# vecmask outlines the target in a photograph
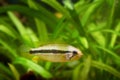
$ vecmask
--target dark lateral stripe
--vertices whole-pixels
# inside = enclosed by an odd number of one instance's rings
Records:
[[[31,55],[32,54],[37,53],[70,53],[71,51],[58,50],[53,49],[51,50],[30,50]]]

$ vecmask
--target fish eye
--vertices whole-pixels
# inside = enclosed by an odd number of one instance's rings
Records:
[[[75,55],[78,54],[77,51],[73,51],[74,56]]]

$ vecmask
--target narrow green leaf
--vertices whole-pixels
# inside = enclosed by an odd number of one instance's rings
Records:
[[[90,70],[91,64],[91,59],[92,61],[91,56],[88,56],[84,63],[83,62],[84,66],[81,73],[80,72],[81,76],[80,74],[81,77],[81,80],[88,80],[88,75]]]
[[[23,58],[18,58],[13,62],[16,64],[20,64],[29,68],[33,70],[45,78],[51,78],[53,76],[41,66],[27,59]]]
[[[81,43],[82,44],[84,48],[88,49],[89,47],[88,41],[87,41],[86,37],[80,37],[78,38]]]
[[[114,16],[115,8],[116,4],[116,0],[110,0],[112,1],[109,0],[110,4],[111,4],[110,8],[110,12],[108,13],[111,13],[107,15],[109,15],[107,22],[107,27],[110,28],[112,27]]]
[[[73,10],[74,9],[73,5],[74,6],[72,1],[70,0],[63,0],[64,6],[70,10]]]
[[[112,33],[112,36],[113,34],[115,38],[114,39],[118,37],[115,37],[116,34],[116,36],[120,36],[120,35],[119,31],[112,30],[108,29],[105,29],[101,31],[103,32]],[[111,36],[111,38],[112,38],[112,37]]]
[[[113,48],[116,42],[116,40],[118,36],[117,34],[112,34],[110,45],[111,48]],[[114,31],[119,33],[120,29],[120,21],[115,28],[115,30]]]
[[[15,25],[19,32],[22,38],[25,43],[31,46],[33,46],[33,44],[31,40],[29,35],[28,35],[24,26],[23,25],[13,13],[9,11],[8,14],[12,21]]]
[[[7,77],[12,79],[13,78],[13,74],[12,76],[10,69],[9,71],[9,68],[8,68],[1,63],[0,64],[0,73],[6,76]]]
[[[107,52],[106,55],[109,54],[112,58],[113,56],[113,60],[115,60],[115,63],[116,61],[119,65],[120,64],[119,60],[120,62],[120,56],[119,56],[115,53],[110,50],[103,47],[97,46],[96,47],[98,48],[106,52]]]
[[[34,31],[30,28],[28,27],[27,26],[26,31],[28,34],[31,40],[32,40],[34,45],[37,46],[39,44],[37,42],[39,41],[38,37],[37,37],[35,32],[32,32]]]
[[[89,8],[90,5],[93,5],[91,4],[85,4],[85,1],[83,0],[78,1],[74,6],[75,6],[75,10],[77,11],[77,13],[85,12],[84,11]]]
[[[78,16],[78,15],[74,9],[74,8],[73,6],[73,10],[69,10],[65,9],[61,4],[60,6],[60,2],[59,4],[56,0],[41,0],[51,6],[58,11],[63,14],[64,17],[65,15],[65,19],[66,17],[68,21],[69,20],[71,24],[72,22],[72,25],[76,27],[78,30],[81,36],[85,36],[86,35],[85,31],[82,26],[81,22]]]
[[[51,6],[58,11],[67,17],[70,18],[69,12],[61,5],[60,6],[60,2],[59,4],[56,0],[41,0]]]
[[[45,23],[37,19],[35,19],[36,24],[38,32],[39,38],[41,42],[45,42],[48,41],[48,36],[47,29],[46,28]]]
[[[119,78],[120,78],[120,72],[115,69],[114,68],[107,65],[106,64],[95,61],[92,61],[91,64],[92,66],[98,68],[98,69],[102,69],[110,73]]]
[[[1,24],[0,30],[7,34],[8,35],[14,38],[16,38],[17,35],[18,37],[18,34],[15,28],[8,23],[8,22],[1,18],[0,19],[0,26]]]
[[[12,31],[5,26],[4,25],[0,25],[0,31],[1,31],[14,38],[16,38],[16,37]]]
[[[17,11],[25,15],[27,15],[31,17],[35,17],[40,19],[45,22],[45,23],[51,27],[55,26],[57,21],[55,18],[55,20],[51,20],[51,17],[50,20],[47,16],[46,18],[46,14],[45,16],[42,12],[39,12],[43,10],[40,10],[40,11],[29,8],[24,6],[16,5],[7,5],[9,6],[0,7],[0,13],[3,13],[9,11]],[[31,14],[32,14],[32,15],[31,16]],[[53,24],[53,22],[54,22],[54,23]]]
[[[81,71],[79,70],[83,67],[83,63],[80,64],[74,68],[72,78],[74,80],[81,80],[79,79]]]
[[[59,37],[57,36],[60,35],[64,28],[67,27],[68,23],[66,20],[64,23],[65,17],[64,17],[60,19],[55,29],[54,28],[53,37],[55,38]]]
[[[89,7],[84,14],[81,20],[82,21],[82,25],[85,26],[90,17],[96,9],[102,2],[103,1],[97,1],[95,2],[91,5]]]
[[[105,37],[102,32],[102,31],[99,30],[101,29],[97,30],[98,26],[93,23],[92,23],[90,24],[89,24],[88,28],[89,26],[89,32],[99,45],[104,46],[105,46],[106,41]]]
[[[15,59],[18,55],[16,54],[16,50],[12,49],[13,48],[4,41],[0,39],[0,45],[1,43],[4,47],[6,49],[11,53],[9,54],[6,53],[5,55],[9,56],[11,59]]]
[[[35,20],[36,25],[39,37],[40,41],[42,42],[46,42],[48,39],[48,35],[45,23],[39,19],[38,18],[34,18]],[[39,10],[39,9],[35,3],[31,0],[28,0],[28,3],[30,7],[34,9]],[[48,16],[47,14],[45,15]],[[50,17],[46,17],[48,18]],[[43,11],[43,8],[42,9]],[[45,14],[45,13],[44,12],[44,14]]]
[[[49,70],[52,64],[51,62],[46,62],[45,67],[46,70]]]
[[[33,0],[27,0],[28,5],[32,8],[36,10],[40,13],[41,13],[46,16],[46,18],[52,21],[56,24],[57,20],[57,19],[54,14],[45,8],[40,4]],[[49,26],[52,28],[52,27],[55,28],[53,26]],[[37,18],[38,20],[38,17],[34,17]],[[40,17],[39,19],[41,19]]]
[[[19,80],[20,78],[20,76],[14,65],[13,65],[9,63],[8,64],[16,80]]]

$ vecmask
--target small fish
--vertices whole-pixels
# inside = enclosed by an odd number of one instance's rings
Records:
[[[46,45],[36,48],[31,49],[29,52],[29,53],[34,55],[39,56],[40,59],[53,62],[65,62],[77,60],[83,55],[81,51],[78,49],[70,45],[60,44],[49,44],[47,45]]]

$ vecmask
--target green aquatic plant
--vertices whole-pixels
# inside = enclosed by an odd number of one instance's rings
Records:
[[[61,80],[61,79],[68,80],[102,80],[100,79],[109,80],[116,80],[120,79],[120,60],[119,51],[120,45],[119,41],[120,37],[120,23],[119,14],[120,4],[119,0],[79,0],[74,4],[69,0],[65,0],[62,6],[58,1],[54,0],[43,0],[39,3],[34,0],[20,0],[25,5],[8,5],[0,7],[0,53],[1,57],[0,62],[0,80],[21,80],[19,79],[30,71],[33,71],[36,78],[42,79],[44,80],[48,79]],[[57,63],[42,61],[38,61],[38,63],[33,62],[30,54],[26,52],[27,48],[39,47],[39,46],[48,43],[62,43],[69,44],[75,46],[81,50],[83,54],[84,54],[82,58],[76,61],[64,63]],[[15,15],[15,11],[16,12],[24,17],[25,17],[26,21],[24,22]],[[43,3],[50,6],[54,11],[48,10],[43,4]],[[59,13],[63,16],[59,18],[55,16],[55,13]]]

